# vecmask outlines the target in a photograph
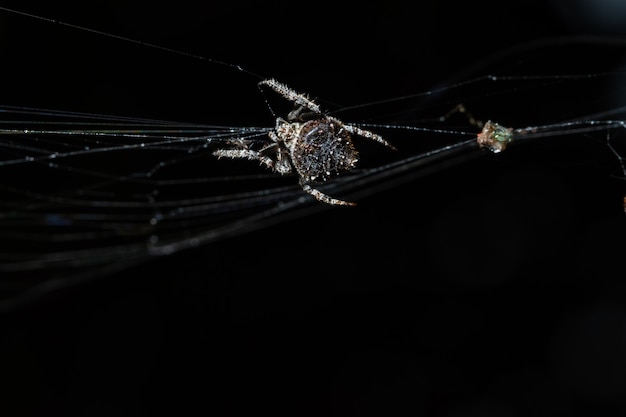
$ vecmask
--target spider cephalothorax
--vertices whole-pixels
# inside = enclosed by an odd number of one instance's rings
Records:
[[[333,117],[323,114],[318,105],[307,97],[272,79],[260,81],[259,86],[268,86],[288,100],[294,103],[295,108],[288,116],[286,120],[280,117],[276,119],[275,129],[267,134],[271,141],[258,150],[253,149],[243,141],[233,141],[235,147],[230,149],[218,149],[213,154],[219,157],[244,158],[256,160],[281,174],[287,174],[295,170],[299,177],[301,188],[320,201],[335,205],[353,205],[353,203],[333,198],[312,187],[311,183],[322,183],[344,171],[354,168],[360,157],[352,141],[352,135],[358,135],[378,142],[393,149],[394,147],[377,134],[352,125],[348,125]]]

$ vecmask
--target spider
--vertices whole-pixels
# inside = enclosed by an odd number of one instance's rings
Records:
[[[289,113],[286,119],[277,116],[275,128],[268,133],[269,141],[265,142],[257,151],[242,139],[232,141],[233,148],[215,150],[212,155],[219,157],[238,158],[257,160],[263,165],[282,175],[295,171],[299,177],[299,184],[304,191],[324,203],[332,205],[355,205],[355,203],[333,198],[315,188],[311,184],[321,184],[344,171],[348,171],[355,167],[360,157],[352,141],[352,134],[373,140],[390,148],[396,149],[378,134],[344,123],[338,119],[323,113],[318,105],[306,96],[273,79],[267,79],[258,83],[259,88],[266,86],[272,89],[284,98],[294,103],[294,110]]]

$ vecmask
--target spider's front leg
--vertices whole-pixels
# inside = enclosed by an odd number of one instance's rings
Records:
[[[274,79],[266,79],[258,83],[258,86],[268,86],[286,99],[292,102],[297,106],[305,108],[319,115],[321,112],[320,106],[305,95],[300,93],[281,83]]]
[[[300,178],[300,185],[303,190],[314,197],[319,201],[332,205],[336,205],[355,206],[356,203],[337,199],[333,198],[310,186],[307,182]]]

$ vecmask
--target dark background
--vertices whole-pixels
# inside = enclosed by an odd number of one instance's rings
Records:
[[[363,199],[355,209],[333,209],[165,258],[65,290],[9,312],[0,317],[0,410],[6,416],[195,415],[240,416],[263,412],[296,416],[569,416],[586,415],[623,416],[626,412],[626,299],[623,281],[624,231],[621,182],[608,177],[602,161],[580,143],[576,154],[550,145],[521,147],[510,155],[473,161],[400,184]],[[262,77],[273,77],[338,105],[348,105],[433,89],[488,72],[497,55],[520,61],[539,46],[570,38],[623,40],[626,16],[614,3],[608,16],[593,17],[581,1],[514,1],[495,7],[479,2],[388,2],[348,7],[332,2],[275,1],[131,6],[109,2],[89,2],[82,5],[2,5],[235,65]],[[3,12],[0,16],[0,48],[4,51],[2,103],[198,122],[253,125],[273,123],[255,86],[258,78],[227,65],[149,48]],[[501,102],[485,109],[515,120],[565,117],[555,106],[555,116],[530,112],[542,104],[540,98],[516,103],[514,113]],[[561,52],[575,73],[590,71],[596,63],[573,49]],[[563,101],[594,101],[596,91],[574,90]],[[597,46],[618,63],[626,56]]]

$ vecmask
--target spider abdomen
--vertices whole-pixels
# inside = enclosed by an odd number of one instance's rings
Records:
[[[302,178],[308,182],[323,182],[341,172],[352,169],[358,161],[358,153],[353,144],[350,134],[343,126],[335,120],[327,117],[306,122],[302,125],[297,138],[292,149],[292,164]]]

